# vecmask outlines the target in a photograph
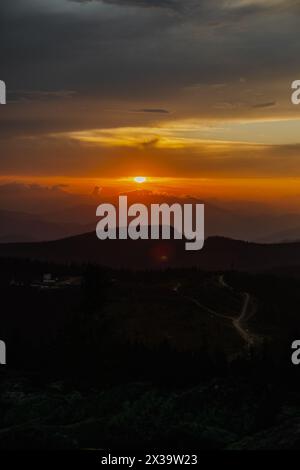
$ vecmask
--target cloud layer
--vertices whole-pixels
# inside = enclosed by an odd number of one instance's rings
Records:
[[[1,73],[8,86],[8,107],[0,109],[0,143],[4,155],[0,163],[2,173],[52,173],[56,171],[62,174],[101,171],[105,174],[123,173],[142,162],[149,170],[167,174],[185,175],[206,174],[255,174],[294,173],[298,162],[297,128],[293,125],[286,126],[287,119],[297,121],[300,111],[290,103],[290,83],[298,78],[299,1],[285,0],[104,0],[14,0],[2,0],[0,8],[3,19],[0,36],[3,51]],[[225,150],[217,146],[222,133],[222,141],[236,142]],[[81,137],[93,133],[100,138],[88,142]],[[205,143],[216,141],[215,156]],[[278,153],[285,158],[285,166],[279,162]],[[172,128],[172,134],[166,135],[166,128]],[[265,144],[266,148],[250,146]],[[200,128],[195,138],[195,126]],[[271,154],[276,164],[270,164]],[[181,129],[187,127],[183,136]]]

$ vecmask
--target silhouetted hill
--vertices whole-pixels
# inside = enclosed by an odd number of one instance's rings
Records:
[[[300,239],[300,227],[298,224],[297,226],[290,228],[285,229],[275,233],[271,233],[270,235],[262,237],[256,241],[266,243],[283,243],[299,241]]]
[[[207,239],[203,249],[199,251],[185,251],[184,240],[110,240],[100,241],[94,232],[54,241],[31,243],[10,243],[0,244],[0,257],[25,258],[58,262],[93,263],[113,267],[138,268],[136,269],[167,267],[186,267],[197,266],[202,269],[213,270],[228,270],[232,269],[245,270],[254,270],[271,269],[277,267],[283,267],[300,266],[300,243],[290,243],[267,245],[252,243],[219,237],[212,237]]]
[[[82,224],[75,222],[70,222],[69,220],[56,222],[49,221],[39,216],[21,212],[2,210],[0,210],[0,243],[23,242],[33,242],[54,240],[80,234],[85,231],[91,230],[94,224]]]

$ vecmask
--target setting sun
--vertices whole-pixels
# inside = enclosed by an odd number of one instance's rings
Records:
[[[142,176],[138,176],[134,177],[134,180],[135,182],[140,184],[146,182],[147,178],[146,180],[146,177]]]

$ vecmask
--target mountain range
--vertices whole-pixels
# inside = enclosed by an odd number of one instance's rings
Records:
[[[41,214],[0,209],[0,242],[29,242],[54,240],[93,231],[96,225],[96,208],[101,201],[93,201],[89,203],[79,204],[68,207],[57,207],[56,209]],[[295,241],[300,240],[300,214],[281,214],[262,212],[249,212],[244,208],[236,208],[221,207],[211,202],[205,202],[205,237],[219,236],[255,242],[272,243]],[[199,200],[189,197],[179,199],[171,196],[150,194],[134,194],[128,196],[129,204],[136,202],[143,202],[148,208],[151,203],[166,203],[170,205],[177,202],[183,204],[203,202]],[[105,202],[115,203],[114,198]]]
[[[115,268],[149,269],[173,267],[196,267],[206,270],[265,270],[283,267],[293,267],[300,266],[300,242],[277,244],[261,244],[248,242],[220,237],[210,237],[205,241],[204,248],[199,251],[185,251],[185,240],[108,240],[100,241],[94,232],[58,240],[32,243],[0,243],[0,257],[23,258],[63,263],[93,263]]]

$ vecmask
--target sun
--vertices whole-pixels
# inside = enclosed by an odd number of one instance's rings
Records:
[[[147,178],[143,176],[136,176],[135,178],[134,176],[134,181],[137,183],[142,184],[140,183],[145,183],[147,180]]]

